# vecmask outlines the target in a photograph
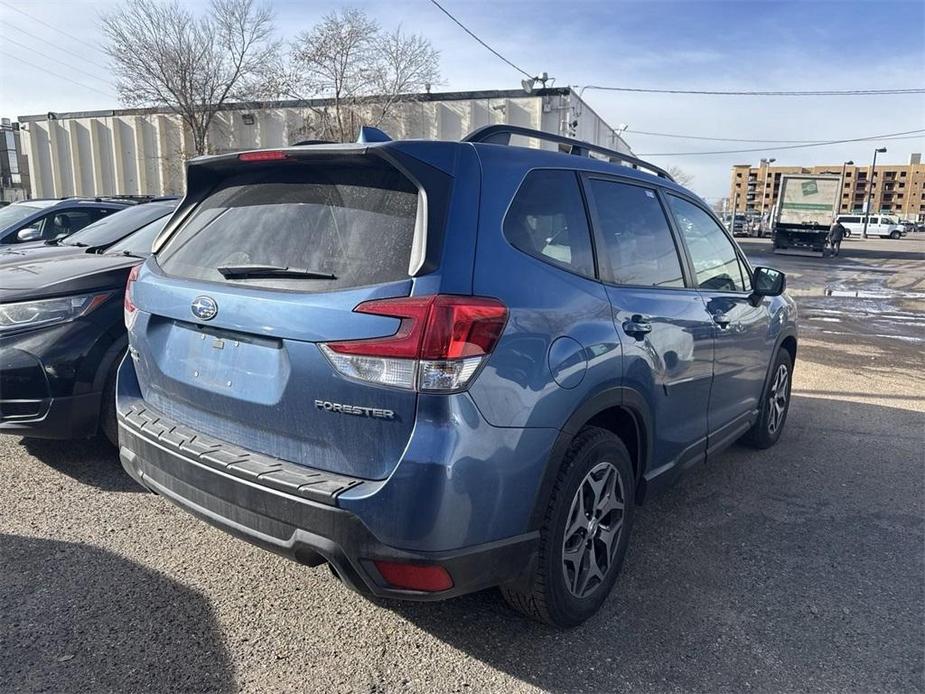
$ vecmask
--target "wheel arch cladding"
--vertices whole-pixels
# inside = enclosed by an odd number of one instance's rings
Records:
[[[652,449],[650,416],[644,398],[634,390],[621,387],[606,390],[590,398],[577,408],[561,431],[549,456],[542,482],[538,491],[531,519],[530,530],[538,528],[542,523],[553,487],[571,443],[585,426],[595,426],[610,431],[620,438],[630,454],[636,483],[636,504],[641,503],[644,495],[644,475],[649,466],[649,458]]]
[[[781,341],[780,348],[784,349],[789,353],[791,360],[791,364],[795,364],[797,351],[797,341],[795,336],[789,334]]]

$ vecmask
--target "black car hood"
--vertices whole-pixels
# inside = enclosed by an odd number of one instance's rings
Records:
[[[4,303],[83,293],[103,289],[123,289],[130,268],[142,262],[140,257],[78,253],[66,256],[23,261],[17,264],[5,265],[0,270],[0,302]]]
[[[88,252],[88,248],[66,245],[46,245],[42,243],[37,245],[19,248],[15,246],[0,247],[0,268],[5,268],[14,265],[51,258],[59,258]]]

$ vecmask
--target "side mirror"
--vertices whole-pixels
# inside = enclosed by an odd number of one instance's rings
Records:
[[[779,296],[784,292],[786,285],[786,281],[785,274],[781,271],[765,267],[756,267],[754,271],[752,279],[752,297],[757,300],[761,297],[770,296]]]
[[[26,242],[38,240],[41,238],[41,230],[37,227],[27,227],[20,230],[16,236],[18,242]]]

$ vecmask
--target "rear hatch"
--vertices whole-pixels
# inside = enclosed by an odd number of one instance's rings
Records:
[[[450,177],[438,169],[392,151],[343,147],[234,155],[192,164],[188,172],[189,194],[131,288],[130,301],[137,309],[127,318],[142,398],[154,407],[191,428],[254,451],[307,466],[370,479],[384,479],[398,462],[413,429],[417,395],[413,389],[374,385],[339,374],[323,351],[323,343],[391,336],[399,330],[401,319],[353,311],[361,302],[413,294],[414,276],[432,270],[440,251],[443,214],[439,208],[449,189]]]

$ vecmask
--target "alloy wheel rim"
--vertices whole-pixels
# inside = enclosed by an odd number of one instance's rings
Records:
[[[623,482],[615,466],[609,462],[601,462],[589,471],[580,484],[571,503],[562,545],[562,570],[566,585],[570,593],[579,598],[588,597],[602,585],[612,568],[623,530],[625,499]]]
[[[786,411],[789,392],[789,373],[786,365],[780,364],[775,374],[769,396],[769,407],[768,430],[771,435],[776,434],[782,423]]]

